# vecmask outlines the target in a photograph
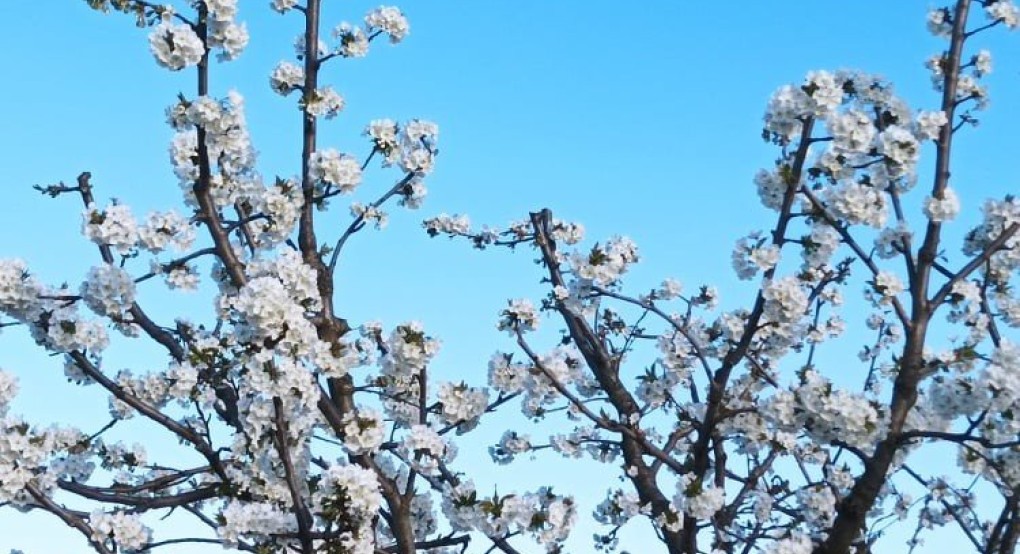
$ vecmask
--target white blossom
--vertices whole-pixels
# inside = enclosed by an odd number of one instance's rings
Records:
[[[457,424],[463,422],[472,423],[477,421],[488,407],[488,394],[486,390],[468,386],[464,383],[453,383],[445,382],[440,385],[437,395],[441,404],[442,418],[446,424]],[[461,424],[461,429],[466,428]]]
[[[890,272],[884,271],[880,271],[875,277],[873,287],[882,299],[882,303],[886,303],[891,299],[904,292],[905,288],[898,276]]]
[[[201,39],[188,24],[174,24],[165,20],[154,27],[149,37],[150,48],[158,63],[162,66],[174,71],[198,64],[205,52],[205,48]]]
[[[1020,9],[1010,0],[996,0],[984,6],[986,13],[989,19],[1000,21],[1010,29],[1016,29],[1020,24]]]
[[[98,245],[110,246],[120,253],[126,255],[134,248],[139,239],[139,229],[129,207],[125,205],[113,203],[101,211],[91,204],[83,213],[83,220],[82,231],[84,235]]]
[[[270,85],[273,90],[279,94],[284,96],[303,85],[305,78],[304,71],[302,67],[286,61],[280,61],[274,69],[270,77]]]
[[[303,99],[305,112],[312,117],[322,117],[330,119],[338,115],[345,105],[345,100],[332,87],[324,86],[316,89],[309,94],[308,92]]]
[[[138,228],[138,240],[140,245],[154,253],[158,253],[170,246],[178,251],[184,251],[190,248],[195,238],[195,233],[188,220],[175,211],[153,212],[149,214],[144,224]]]
[[[92,539],[100,543],[105,543],[109,537],[122,549],[129,552],[139,551],[150,539],[151,531],[142,524],[138,515],[120,511],[109,513],[97,510],[92,512],[89,517],[89,525],[92,529]]]
[[[433,236],[440,234],[459,235],[465,235],[469,233],[471,229],[470,219],[465,215],[450,215],[443,213],[436,217],[425,220],[423,225],[428,233]]]
[[[941,130],[948,122],[945,112],[941,111],[935,111],[931,112],[922,112],[916,117],[917,133],[918,138],[925,140],[934,140],[938,138]]]
[[[213,21],[209,29],[209,46],[213,48],[220,48],[218,58],[222,61],[236,60],[247,46],[250,38],[245,24],[239,24],[232,21]]]
[[[953,220],[959,212],[960,208],[959,200],[953,189],[949,187],[945,187],[941,192],[941,198],[929,197],[924,200],[923,210],[926,216],[930,220],[937,223],[941,223]]]
[[[276,11],[282,13],[288,11],[298,5],[299,0],[271,0],[270,6]]]
[[[310,176],[314,179],[337,188],[341,193],[350,193],[361,183],[362,175],[360,164],[353,157],[339,152],[333,149],[327,149],[313,153],[310,163]]]
[[[81,286],[81,294],[87,306],[98,314],[118,319],[124,318],[126,314],[134,302],[136,291],[134,281],[126,271],[114,265],[106,264],[91,268],[86,279]]]
[[[9,372],[0,369],[0,418],[5,416],[11,402],[18,393],[19,389],[18,380],[16,376]]]
[[[986,48],[978,51],[972,59],[976,74],[979,76],[983,76],[992,72],[992,59],[991,54]]]
[[[404,39],[409,32],[409,24],[406,18],[398,8],[390,6],[382,6],[370,12],[365,16],[365,24],[369,30],[379,30],[384,32],[389,36],[392,43],[398,43]]]
[[[539,318],[534,306],[530,300],[526,299],[516,299],[509,302],[509,307],[502,312],[497,328],[506,331],[512,335],[516,332],[526,333],[537,329],[539,325]]]
[[[349,23],[343,22],[333,30],[333,36],[340,42],[336,52],[346,57],[352,58],[363,57],[367,55],[369,47],[369,39],[365,32],[359,27],[354,26]]]
[[[384,424],[383,416],[380,411],[370,408],[361,408],[355,413],[348,414],[344,420],[344,444],[353,454],[361,454],[374,452],[381,446],[385,439],[387,430]]]

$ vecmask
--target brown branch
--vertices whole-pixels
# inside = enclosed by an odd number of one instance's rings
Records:
[[[450,536],[416,542],[414,546],[418,550],[426,550],[458,545],[465,550],[469,544],[471,539],[469,535],[451,536]],[[395,546],[391,546],[382,550],[385,552],[398,552]]]
[[[114,552],[108,548],[101,542],[93,539],[93,530],[84,519],[57,504],[43,493],[33,484],[27,484],[25,489],[40,506],[45,510],[55,515],[63,521],[67,525],[77,530],[86,537],[89,543],[95,550],[101,554],[114,554]]]
[[[995,442],[991,441],[985,437],[975,436],[964,433],[957,433],[933,431],[915,430],[900,433],[900,439],[902,443],[917,438],[941,440],[961,444],[969,442],[976,443],[988,449],[1005,449],[1020,446],[1020,440],[1016,440],[1004,442]]]
[[[695,355],[699,360],[706,372],[712,374],[712,369],[708,362],[707,357],[698,341],[695,340],[686,326],[680,324],[660,308],[651,301],[645,301],[631,297],[597,286],[593,286],[592,290],[600,295],[614,298],[633,305],[638,306],[656,315],[661,319],[670,325],[671,328],[685,338],[694,351]]]
[[[58,481],[59,488],[87,499],[101,502],[128,505],[143,511],[171,507],[176,507],[214,498],[219,495],[220,489],[218,485],[206,486],[178,494],[161,496],[139,496],[106,492],[104,490],[72,481]]]
[[[919,384],[924,372],[924,353],[926,333],[931,314],[927,298],[930,275],[940,241],[940,223],[929,221],[925,236],[917,256],[916,273],[911,275],[910,284],[912,307],[911,319],[893,389],[887,435],[876,447],[873,455],[865,464],[864,472],[856,481],[850,492],[838,505],[836,518],[825,541],[814,550],[814,554],[845,554],[859,535],[885,481],[900,444],[899,436],[905,424],[908,413],[917,402]],[[942,106],[948,121],[954,119],[955,100],[970,0],[958,0],[954,9],[953,26],[949,53],[945,65]],[[939,134],[932,197],[940,198],[948,185],[952,139],[952,130],[949,125],[944,125]]]
[[[193,193],[199,208],[198,219],[203,222],[208,230],[218,257],[223,264],[228,277],[234,286],[238,288],[243,287],[247,280],[244,271],[244,265],[239,259],[230,242],[228,231],[224,228],[220,214],[211,193],[212,181],[212,164],[209,153],[206,129],[198,125],[197,131],[199,178],[193,186]],[[197,67],[197,93],[199,97],[207,96],[209,92],[209,50],[207,47]],[[208,44],[207,6],[203,2],[197,4],[199,14],[196,32],[204,44]]]
[[[840,224],[836,217],[831,214],[825,204],[805,185],[800,192],[806,196],[816,211],[840,236],[845,244],[851,248],[855,254],[866,266],[874,277],[878,276],[880,270],[871,257],[867,254],[845,226]],[[904,307],[898,298],[892,297],[891,302],[898,318],[905,328],[909,328],[911,320]]]
[[[299,529],[299,539],[303,554],[313,554],[314,548],[310,534],[313,521],[309,510],[304,501],[303,486],[298,483],[297,476],[290,454],[290,447],[287,437],[287,425],[283,415],[283,404],[280,397],[273,397],[274,416],[276,431],[275,435],[277,450],[284,467],[285,478],[290,494]]]
[[[954,274],[934,295],[930,303],[933,310],[939,306],[952,291],[954,285],[967,277],[981,266],[986,264],[992,256],[1000,250],[1020,229],[1020,223],[1014,223],[1003,230],[1001,234],[988,245],[981,254],[975,257],[962,268]]]
[[[179,423],[160,411],[159,409],[129,393],[122,387],[102,373],[82,352],[72,351],[69,355],[81,371],[98,383],[115,397],[141,413],[149,419],[175,434],[181,439],[194,445],[198,452],[202,454],[222,479],[227,480],[222,464],[214,450],[192,429]]]
[[[129,311],[133,319],[132,323],[136,324],[151,338],[165,347],[170,354],[175,360],[180,361],[185,357],[184,350],[172,335],[150,319],[136,301],[130,306]],[[83,172],[77,177],[78,185],[74,190],[78,191],[86,208],[94,206],[95,202],[92,192],[91,173]],[[98,247],[102,258],[105,263],[111,265],[115,265],[115,258],[109,245],[101,243]]]
[[[619,379],[619,359],[610,355],[597,335],[583,318],[569,310],[561,301],[557,300],[555,306],[567,327],[571,337],[602,389],[623,420],[628,421],[631,415],[641,413],[637,403]],[[643,504],[651,503],[653,515],[670,513],[672,509],[669,501],[660,489],[654,474],[644,459],[645,453],[650,453],[647,446],[625,432],[621,438],[621,448],[626,466],[636,469],[636,475],[629,476]],[[565,282],[559,264],[555,242],[551,237],[552,213],[547,209],[530,215],[530,220],[535,236],[535,243],[539,249],[553,286],[564,286]],[[670,554],[683,554],[682,535],[663,526],[659,528]]]
[[[365,217],[364,212],[356,217],[337,241],[333,249],[330,260],[327,267],[332,276],[338,261],[340,252],[349,238],[355,233],[361,230],[365,225]],[[405,177],[400,180],[384,194],[369,205],[372,208],[378,208],[395,195],[404,189],[415,178],[415,173],[408,173]]]
[[[978,552],[982,551],[980,542],[971,529],[967,525],[965,521],[960,517],[956,509],[943,497],[939,499],[940,504],[946,509],[957,523],[968,539]],[[925,479],[908,465],[904,464],[903,469],[913,478],[926,488],[930,486],[929,481]]]
[[[215,248],[203,248],[188,254],[159,265],[163,268],[170,268],[182,266],[188,262],[203,256],[216,254]],[[134,282],[137,284],[150,279],[158,275],[159,273],[150,271],[134,279]]]
[[[89,487],[93,490],[101,492],[128,494],[132,494],[155,490],[179,484],[184,481],[193,476],[207,473],[211,470],[211,466],[202,466],[196,468],[185,470],[172,470],[174,473],[156,478],[141,484],[133,485],[116,484],[110,487]]]
[[[764,291],[759,289],[752,309],[749,315],[740,339],[736,345],[728,351],[710,384],[706,408],[702,426],[698,430],[698,438],[692,448],[693,460],[692,472],[700,479],[704,476],[710,464],[711,440],[719,411],[721,410],[728,381],[733,370],[745,357],[759,326],[765,307]],[[786,231],[792,216],[792,209],[799,187],[811,142],[811,135],[814,125],[814,118],[809,118],[803,121],[798,147],[794,155],[793,162],[775,228],[772,233],[772,244],[779,247],[784,244]],[[693,519],[686,523],[683,531],[684,547],[687,552],[697,552],[697,521]],[[763,282],[774,278],[776,266],[764,271]]]

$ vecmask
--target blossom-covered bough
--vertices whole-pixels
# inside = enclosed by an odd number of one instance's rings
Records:
[[[737,276],[759,283],[748,307],[721,310],[718,290],[706,285],[688,293],[672,278],[644,294],[626,294],[621,279],[638,258],[637,245],[620,236],[581,250],[583,229],[541,210],[506,229],[473,230],[466,216],[440,216],[424,222],[428,234],[467,238],[477,247],[533,248],[550,291],[541,301],[511,300],[496,325],[513,339],[515,352],[498,352],[489,361],[489,387],[438,381],[428,371],[440,344],[414,321],[386,330],[374,322],[349,323],[337,309],[333,286],[344,245],[366,225],[385,226],[389,204],[419,208],[436,155],[437,127],[430,122],[377,120],[367,124],[368,153],[360,157],[318,144],[318,125],[344,109],[344,98],[320,80],[325,66],[365,54],[377,38],[399,43],[410,31],[406,18],[393,6],[372,10],[360,24],[340,23],[327,40],[320,37],[320,0],[272,0],[270,8],[304,22],[293,61],[283,61],[269,73],[272,90],[298,99],[302,147],[299,176],[263,181],[248,133],[241,94],[212,97],[210,54],[228,62],[241,54],[249,39],[235,0],[194,0],[175,7],[138,0],[87,0],[95,10],[125,12],[150,28],[149,47],[160,66],[195,77],[194,88],[166,110],[174,135],[169,152],[185,208],[136,219],[128,204],[98,201],[89,172],[73,183],[37,187],[47,195],[81,201],[84,236],[98,247],[99,260],[79,287],[42,284],[17,258],[0,260],[0,326],[24,326],[39,346],[62,357],[68,381],[108,392],[112,420],[100,429],[46,426],[7,412],[18,388],[13,373],[0,371],[0,506],[47,512],[74,529],[99,553],[159,551],[162,546],[207,544],[252,552],[348,553],[496,552],[560,551],[583,508],[606,529],[594,538],[597,550],[613,550],[627,522],[650,529],[641,551],[680,553],[839,553],[919,547],[930,528],[954,529],[981,554],[1012,554],[1020,539],[1020,317],[1020,199],[988,199],[960,248],[943,241],[942,230],[961,210],[951,173],[952,142],[988,101],[981,77],[991,70],[991,56],[970,45],[988,29],[1020,27],[1020,11],[1010,0],[963,1],[929,12],[928,28],[949,45],[927,63],[942,99],[937,110],[913,112],[881,78],[857,72],[811,72],[802,84],[779,88],[766,108],[764,136],[780,150],[775,165],[754,178],[763,205],[777,214],[773,228],[738,240],[732,259]],[[568,427],[544,441],[510,430],[490,450],[498,464],[548,449],[619,466],[619,483],[598,506],[583,507],[547,488],[519,493],[484,493],[455,465],[455,437],[474,429],[486,413],[517,402],[529,419],[568,417]],[[146,308],[147,295],[161,278],[169,289],[203,289],[202,273],[216,293],[212,312],[160,322]],[[351,202],[347,229],[327,237],[316,216],[346,195],[365,194],[363,180],[373,160],[398,174],[365,202]],[[128,419],[143,420],[191,455],[160,458],[114,439]],[[106,367],[104,352],[132,346],[132,340],[151,342],[165,355],[158,371],[143,373]],[[872,336],[853,365],[836,353],[846,327],[841,312]],[[959,472],[943,476],[923,462],[927,451],[956,451]],[[543,312],[557,322],[563,336],[549,349],[540,348]],[[864,285],[862,311],[846,310],[843,291]],[[936,151],[930,183],[917,164],[926,143]]]
[[[577,423],[573,431],[535,442],[523,432],[509,431],[492,452],[499,462],[549,447],[568,457],[588,456],[620,467],[623,488],[611,488],[594,517],[608,527],[595,544],[608,550],[618,547],[619,528],[634,518],[647,519],[670,554],[719,553],[830,554],[914,551],[933,527],[952,527],[977,553],[1015,553],[1020,537],[1020,350],[1015,331],[1020,325],[1020,199],[988,199],[962,245],[946,244],[942,230],[961,210],[951,171],[953,141],[988,101],[981,77],[992,69],[990,54],[971,45],[991,28],[1020,26],[1020,12],[1011,1],[963,1],[929,12],[928,28],[948,46],[927,62],[941,100],[937,110],[914,112],[878,77],[856,71],[810,72],[802,84],[780,87],[768,102],[763,136],[780,150],[775,165],[754,177],[762,204],[776,213],[773,229],[740,239],[732,255],[737,276],[760,284],[748,307],[719,311],[718,290],[707,285],[687,294],[674,279],[640,296],[623,293],[621,278],[639,258],[634,243],[620,237],[580,250],[581,230],[542,210],[504,230],[472,231],[467,217],[440,216],[424,223],[429,234],[469,238],[477,248],[533,246],[550,290],[538,307],[526,299],[513,300],[498,323],[516,340],[516,353],[497,353],[490,363],[490,386],[504,395],[520,394],[525,414],[541,419],[565,412]],[[875,336],[861,351],[856,369],[838,354],[827,357],[822,345],[845,333],[844,312]],[[542,310],[558,320],[563,339],[547,353],[535,346]],[[956,450],[959,472],[950,476],[925,461],[948,446]],[[844,290],[864,285],[862,314],[844,309]],[[932,176],[918,170],[919,157],[926,142],[936,151]],[[642,343],[658,349],[654,362],[641,368]]]
[[[320,37],[320,0],[273,0],[271,9],[303,19],[294,62],[283,61],[271,72],[270,87],[283,96],[295,94],[302,122],[300,175],[263,181],[246,127],[243,97],[232,90],[223,99],[212,96],[211,53],[226,62],[240,56],[249,39],[235,0],[194,0],[175,7],[138,0],[87,0],[92,9],[135,14],[138,25],[151,27],[148,44],[159,66],[194,77],[192,93],[181,95],[166,111],[174,134],[169,155],[183,194],[185,211],[154,212],[140,222],[125,203],[97,201],[91,174],[82,172],[76,183],[36,187],[50,197],[77,197],[83,205],[83,235],[97,245],[100,260],[79,287],[45,285],[17,258],[0,261],[0,324],[25,326],[39,346],[63,357],[69,381],[103,388],[109,393],[112,422],[98,430],[40,426],[7,413],[18,386],[11,373],[0,373],[0,506],[47,511],[80,532],[97,553],[148,552],[170,545],[206,543],[250,552],[353,553],[461,552],[473,537],[502,552],[517,552],[510,540],[530,534],[552,551],[565,538],[574,517],[573,502],[548,490],[483,498],[451,463],[457,451],[449,437],[471,430],[483,414],[513,397],[460,383],[430,380],[429,364],[440,344],[413,320],[388,331],[370,321],[355,329],[336,311],[333,285],[340,253],[350,238],[368,225],[385,226],[389,203],[417,209],[426,195],[424,180],[433,168],[439,128],[431,122],[378,120],[367,124],[368,152],[361,158],[319,144],[318,124],[343,110],[344,98],[319,80],[327,64],[365,55],[375,39],[399,43],[410,31],[406,17],[394,6],[371,10],[360,24],[339,23],[328,41]],[[142,289],[162,278],[169,289],[200,289],[202,269],[210,270],[216,293],[213,311],[204,317],[157,321],[145,309]],[[320,237],[315,213],[359,189],[372,160],[400,174],[368,202],[351,202],[349,224],[338,236]],[[143,418],[195,455],[152,459],[141,446],[128,446],[111,438],[129,418]],[[112,370],[103,363],[106,349],[131,346],[131,338],[154,341],[165,355],[161,370],[145,373]],[[201,535],[183,534],[181,516],[209,529]],[[173,513],[177,522],[153,529],[149,525]],[[110,328],[127,338],[107,336]]]

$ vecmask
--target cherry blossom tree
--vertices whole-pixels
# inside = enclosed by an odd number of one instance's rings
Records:
[[[932,528],[952,529],[982,554],[1012,554],[1020,541],[1020,314],[1020,199],[989,199],[961,245],[947,244],[942,232],[961,212],[951,177],[953,142],[971,129],[989,96],[981,80],[991,69],[991,55],[978,44],[984,33],[1020,27],[1020,10],[1009,0],[963,0],[928,12],[928,29],[947,44],[927,62],[940,102],[930,110],[912,110],[882,78],[856,71],[811,71],[802,83],[778,88],[766,105],[763,137],[778,149],[775,164],[753,176],[763,206],[775,213],[773,228],[740,238],[731,256],[737,276],[758,285],[746,306],[723,309],[718,289],[706,284],[688,292],[673,278],[650,291],[626,293],[622,278],[639,259],[637,245],[619,236],[584,247],[583,228],[541,209],[504,228],[473,228],[467,217],[442,215],[423,222],[427,234],[468,240],[474,247],[524,250],[536,257],[547,295],[509,300],[495,323],[510,339],[488,362],[488,383],[444,382],[429,373],[440,343],[414,320],[386,330],[378,322],[349,322],[337,309],[334,287],[341,251],[367,225],[384,226],[393,205],[418,209],[437,155],[438,126],[428,121],[371,120],[361,157],[319,143],[320,124],[342,112],[345,99],[321,79],[323,67],[368,54],[373,42],[401,43],[410,27],[400,9],[380,6],[357,24],[321,22],[321,0],[273,0],[270,8],[302,25],[293,58],[273,68],[268,85],[297,104],[301,125],[300,175],[267,179],[259,173],[240,92],[211,96],[212,54],[225,63],[241,55],[249,40],[235,0],[191,0],[176,7],[138,0],[86,0],[95,11],[127,13],[148,30],[154,60],[192,87],[167,107],[171,162],[182,192],[183,206],[137,219],[128,204],[96,198],[102,187],[87,171],[70,182],[36,187],[43,195],[80,203],[83,236],[94,244],[98,260],[79,286],[43,284],[20,259],[0,259],[0,326],[24,326],[39,347],[62,358],[69,382],[106,391],[112,420],[99,430],[47,425],[8,412],[19,386],[13,372],[0,371],[0,507],[44,512],[78,532],[96,553],[154,552],[165,546],[201,543],[250,552],[351,553],[560,552],[577,520],[590,514],[603,527],[592,548],[615,551],[623,525],[644,526],[647,550],[678,553],[836,553],[918,549]],[[487,493],[456,462],[458,438],[516,404],[528,419],[555,422],[558,433],[536,440],[525,430],[508,430],[490,452],[495,463],[508,464],[521,455],[594,459],[617,472],[603,503],[586,507],[552,489]],[[212,311],[156,322],[139,287],[216,290]],[[163,369],[146,373],[107,368],[103,353],[144,340],[161,349]],[[146,440],[176,443],[190,455],[163,459],[111,438],[129,420],[144,420],[153,431]],[[824,352],[857,322],[874,338],[836,374]],[[350,218],[341,232],[330,234],[320,215],[356,192],[371,200],[348,203]],[[956,475],[934,475],[923,462],[928,452],[948,448],[958,457]],[[393,174],[381,191],[365,192],[374,165]],[[153,517],[171,515],[205,528],[197,535]],[[931,172],[918,164],[925,145],[936,153]]]
[[[169,154],[183,194],[184,211],[155,212],[138,221],[127,204],[96,200],[97,185],[86,171],[73,183],[36,187],[48,196],[81,200],[83,235],[97,246],[98,262],[80,287],[51,286],[38,281],[21,260],[3,260],[0,277],[5,325],[26,325],[39,346],[64,358],[68,379],[82,386],[100,386],[109,393],[112,422],[99,431],[37,426],[4,413],[0,502],[20,510],[45,510],[79,531],[97,553],[146,552],[174,543],[211,543],[250,552],[452,552],[469,542],[469,531],[480,529],[494,547],[514,553],[508,538],[529,533],[551,549],[565,538],[575,513],[571,501],[544,490],[492,500],[467,495],[470,483],[449,465],[457,449],[448,437],[471,429],[483,413],[508,399],[477,387],[430,380],[428,367],[439,346],[414,320],[389,330],[367,321],[354,330],[334,309],[334,273],[344,244],[367,225],[384,226],[389,203],[417,209],[426,195],[424,180],[434,167],[438,129],[432,122],[377,120],[366,125],[367,154],[359,158],[318,143],[320,121],[337,116],[345,100],[319,77],[323,66],[366,55],[373,41],[402,42],[410,24],[397,7],[379,7],[357,24],[339,23],[328,36],[321,30],[320,1],[275,0],[270,7],[303,23],[293,61],[281,61],[268,82],[275,92],[296,99],[302,124],[300,176],[263,180],[246,126],[243,96],[235,91],[220,99],[210,95],[211,55],[226,63],[241,54],[249,39],[235,0],[192,1],[181,9],[139,0],[88,0],[93,10],[131,14],[140,26],[150,26],[149,47],[158,65],[190,77],[192,89],[169,106],[166,120],[175,132]],[[170,289],[195,289],[205,266],[218,290],[209,326],[182,317],[170,323],[150,318],[137,290],[146,281],[162,279]],[[197,454],[198,464],[182,467],[174,460],[151,460],[142,447],[104,440],[110,430],[129,418],[145,418]],[[350,204],[351,222],[323,249],[315,214],[358,189],[372,162],[398,174],[372,202]],[[104,351],[119,344],[107,332],[154,341],[166,354],[165,370],[150,373],[112,372],[103,365]],[[203,538],[159,533],[142,523],[146,513],[184,511],[212,531]],[[17,388],[11,373],[2,373],[0,407],[5,412]]]
[[[498,325],[516,339],[515,351],[496,354],[490,362],[490,386],[503,394],[521,394],[523,412],[538,419],[566,413],[573,430],[539,443],[522,433],[508,432],[494,451],[504,463],[522,453],[550,447],[564,456],[587,456],[620,467],[624,487],[611,490],[593,516],[607,527],[595,546],[615,549],[619,528],[634,518],[649,519],[666,553],[766,552],[776,554],[872,552],[894,522],[905,521],[915,530],[892,551],[915,550],[932,527],[953,526],[978,553],[1014,553],[1020,538],[1020,349],[1007,332],[1020,326],[1020,299],[1016,287],[1020,264],[1020,200],[1010,196],[984,202],[981,223],[968,232],[963,245],[945,245],[941,233],[961,209],[951,182],[952,141],[972,126],[989,97],[980,79],[991,70],[991,53],[973,45],[988,29],[1020,27],[1020,12],[1011,1],[960,2],[928,13],[928,29],[948,45],[926,62],[940,100],[936,110],[913,111],[882,78],[856,71],[811,71],[802,83],[779,88],[768,101],[762,136],[778,148],[775,165],[754,176],[762,205],[776,214],[772,229],[739,239],[731,257],[737,276],[760,284],[751,304],[723,312],[717,288],[704,285],[688,293],[672,278],[642,295],[623,292],[622,277],[639,258],[635,244],[620,236],[580,249],[581,230],[541,210],[507,228],[473,231],[466,216],[441,216],[425,222],[429,234],[468,238],[476,248],[531,246],[550,291],[537,306],[528,299],[511,300]],[[818,357],[825,344],[845,333],[844,294],[855,271],[865,275],[863,301],[870,309],[865,322],[875,339],[860,350],[856,388],[841,387]],[[924,454],[937,445],[951,445],[958,456],[959,476],[926,474]],[[557,320],[563,340],[547,352],[534,346],[541,311]],[[923,143],[934,144],[935,160],[928,187],[918,164]],[[633,367],[643,342],[659,353],[651,365]],[[926,190],[918,215],[908,212],[906,200],[919,186]],[[999,497],[977,503],[976,489]]]

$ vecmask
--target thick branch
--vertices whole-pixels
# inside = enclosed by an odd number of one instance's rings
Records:
[[[927,296],[930,276],[940,241],[940,223],[929,220],[927,231],[917,257],[916,273],[911,276],[910,283],[912,308],[911,319],[899,365],[899,371],[894,382],[887,436],[878,444],[872,457],[865,465],[865,471],[856,481],[851,491],[839,504],[835,521],[825,542],[815,549],[814,554],[845,554],[858,536],[886,478],[900,444],[900,435],[909,412],[917,401],[919,384],[924,372],[924,351],[927,327],[931,314]],[[958,0],[954,12],[950,49],[946,62],[942,106],[948,121],[953,121],[956,93],[970,0]],[[940,198],[948,185],[952,136],[952,129],[946,124],[940,131],[932,196]]]
[[[29,484],[24,488],[42,508],[60,518],[67,525],[77,530],[84,535],[94,549],[101,554],[113,554],[115,552],[106,547],[104,543],[93,539],[93,532],[90,526],[86,523],[84,519],[72,513],[65,508],[55,503],[54,501],[38,490],[35,485]]]

